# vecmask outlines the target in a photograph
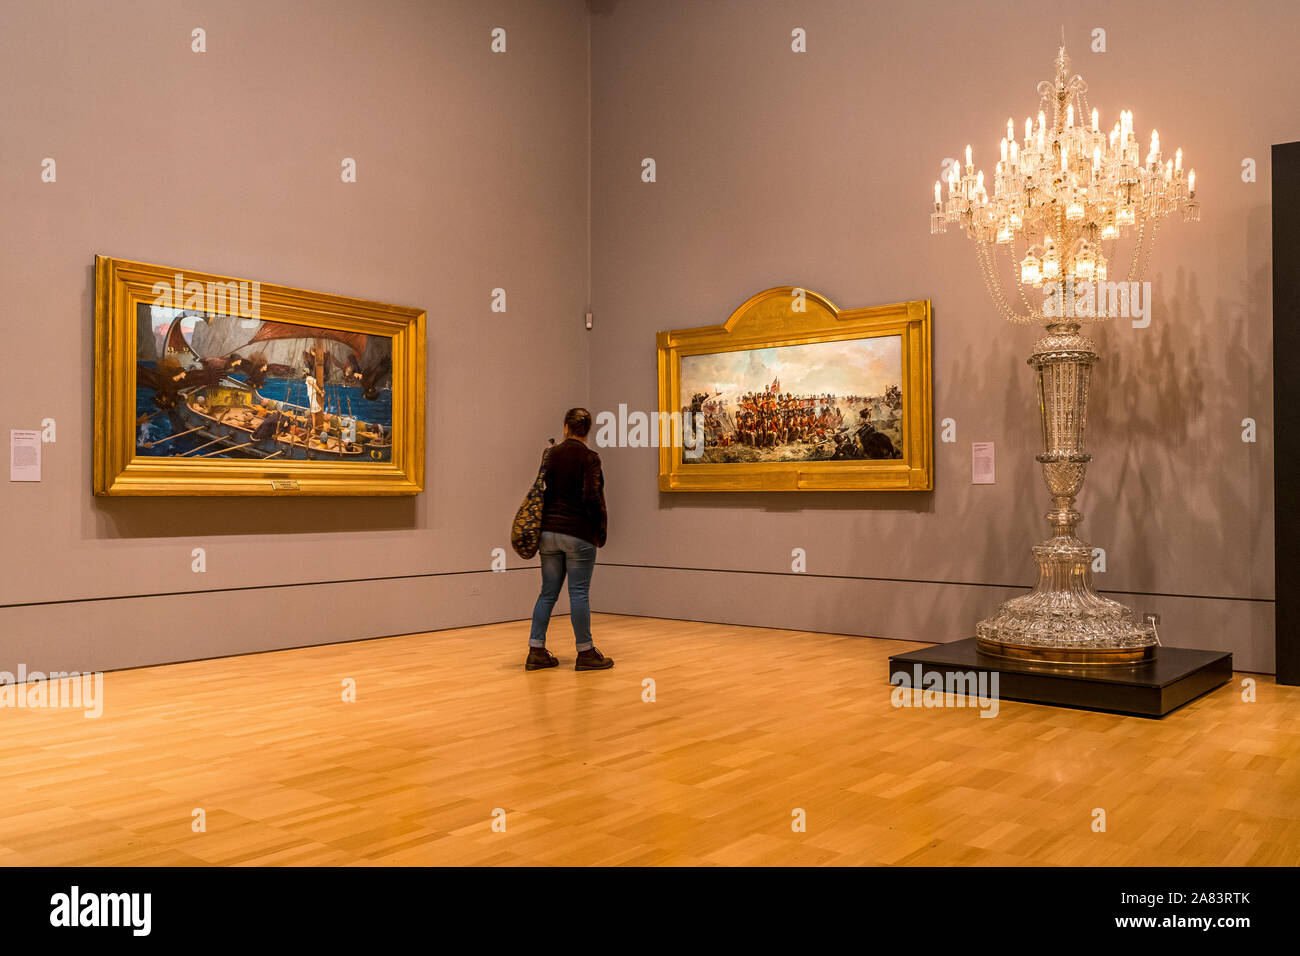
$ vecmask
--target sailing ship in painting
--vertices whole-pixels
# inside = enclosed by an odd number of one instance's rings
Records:
[[[140,304],[137,319],[136,453],[156,457],[389,462],[392,456],[392,343],[388,337]]]

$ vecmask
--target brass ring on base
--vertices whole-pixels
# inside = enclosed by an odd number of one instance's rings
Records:
[[[1156,658],[1157,645],[1153,644],[1133,647],[1081,648],[1015,645],[979,638],[976,645],[981,653],[1013,660],[1051,664],[1070,664],[1094,666],[1103,665],[1133,665],[1146,663]]]

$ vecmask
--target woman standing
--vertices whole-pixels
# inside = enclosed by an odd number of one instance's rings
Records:
[[[548,624],[561,587],[567,575],[571,622],[578,652],[575,670],[601,670],[613,667],[614,661],[600,653],[594,645],[590,631],[589,587],[594,568],[597,548],[606,544],[607,518],[603,489],[603,476],[599,455],[587,447],[586,440],[593,420],[586,408],[571,408],[564,417],[564,442],[550,449],[545,465],[543,507],[539,553],[541,559],[542,587],[533,611],[526,670],[534,670],[558,666],[558,661],[545,647]]]

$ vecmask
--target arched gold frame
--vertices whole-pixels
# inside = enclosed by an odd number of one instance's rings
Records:
[[[684,408],[681,392],[681,356],[889,336],[902,337],[903,458],[892,460],[726,463],[683,462],[682,448],[659,447],[659,490],[664,491],[927,491],[933,489],[931,307],[928,299],[853,310],[840,310],[823,295],[788,285],[756,294],[734,311],[724,324],[658,333],[659,410],[662,417]]]

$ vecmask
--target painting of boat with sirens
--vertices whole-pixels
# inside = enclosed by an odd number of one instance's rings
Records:
[[[156,457],[375,462],[392,460],[392,341],[389,337],[138,303],[136,318],[136,455]]]

